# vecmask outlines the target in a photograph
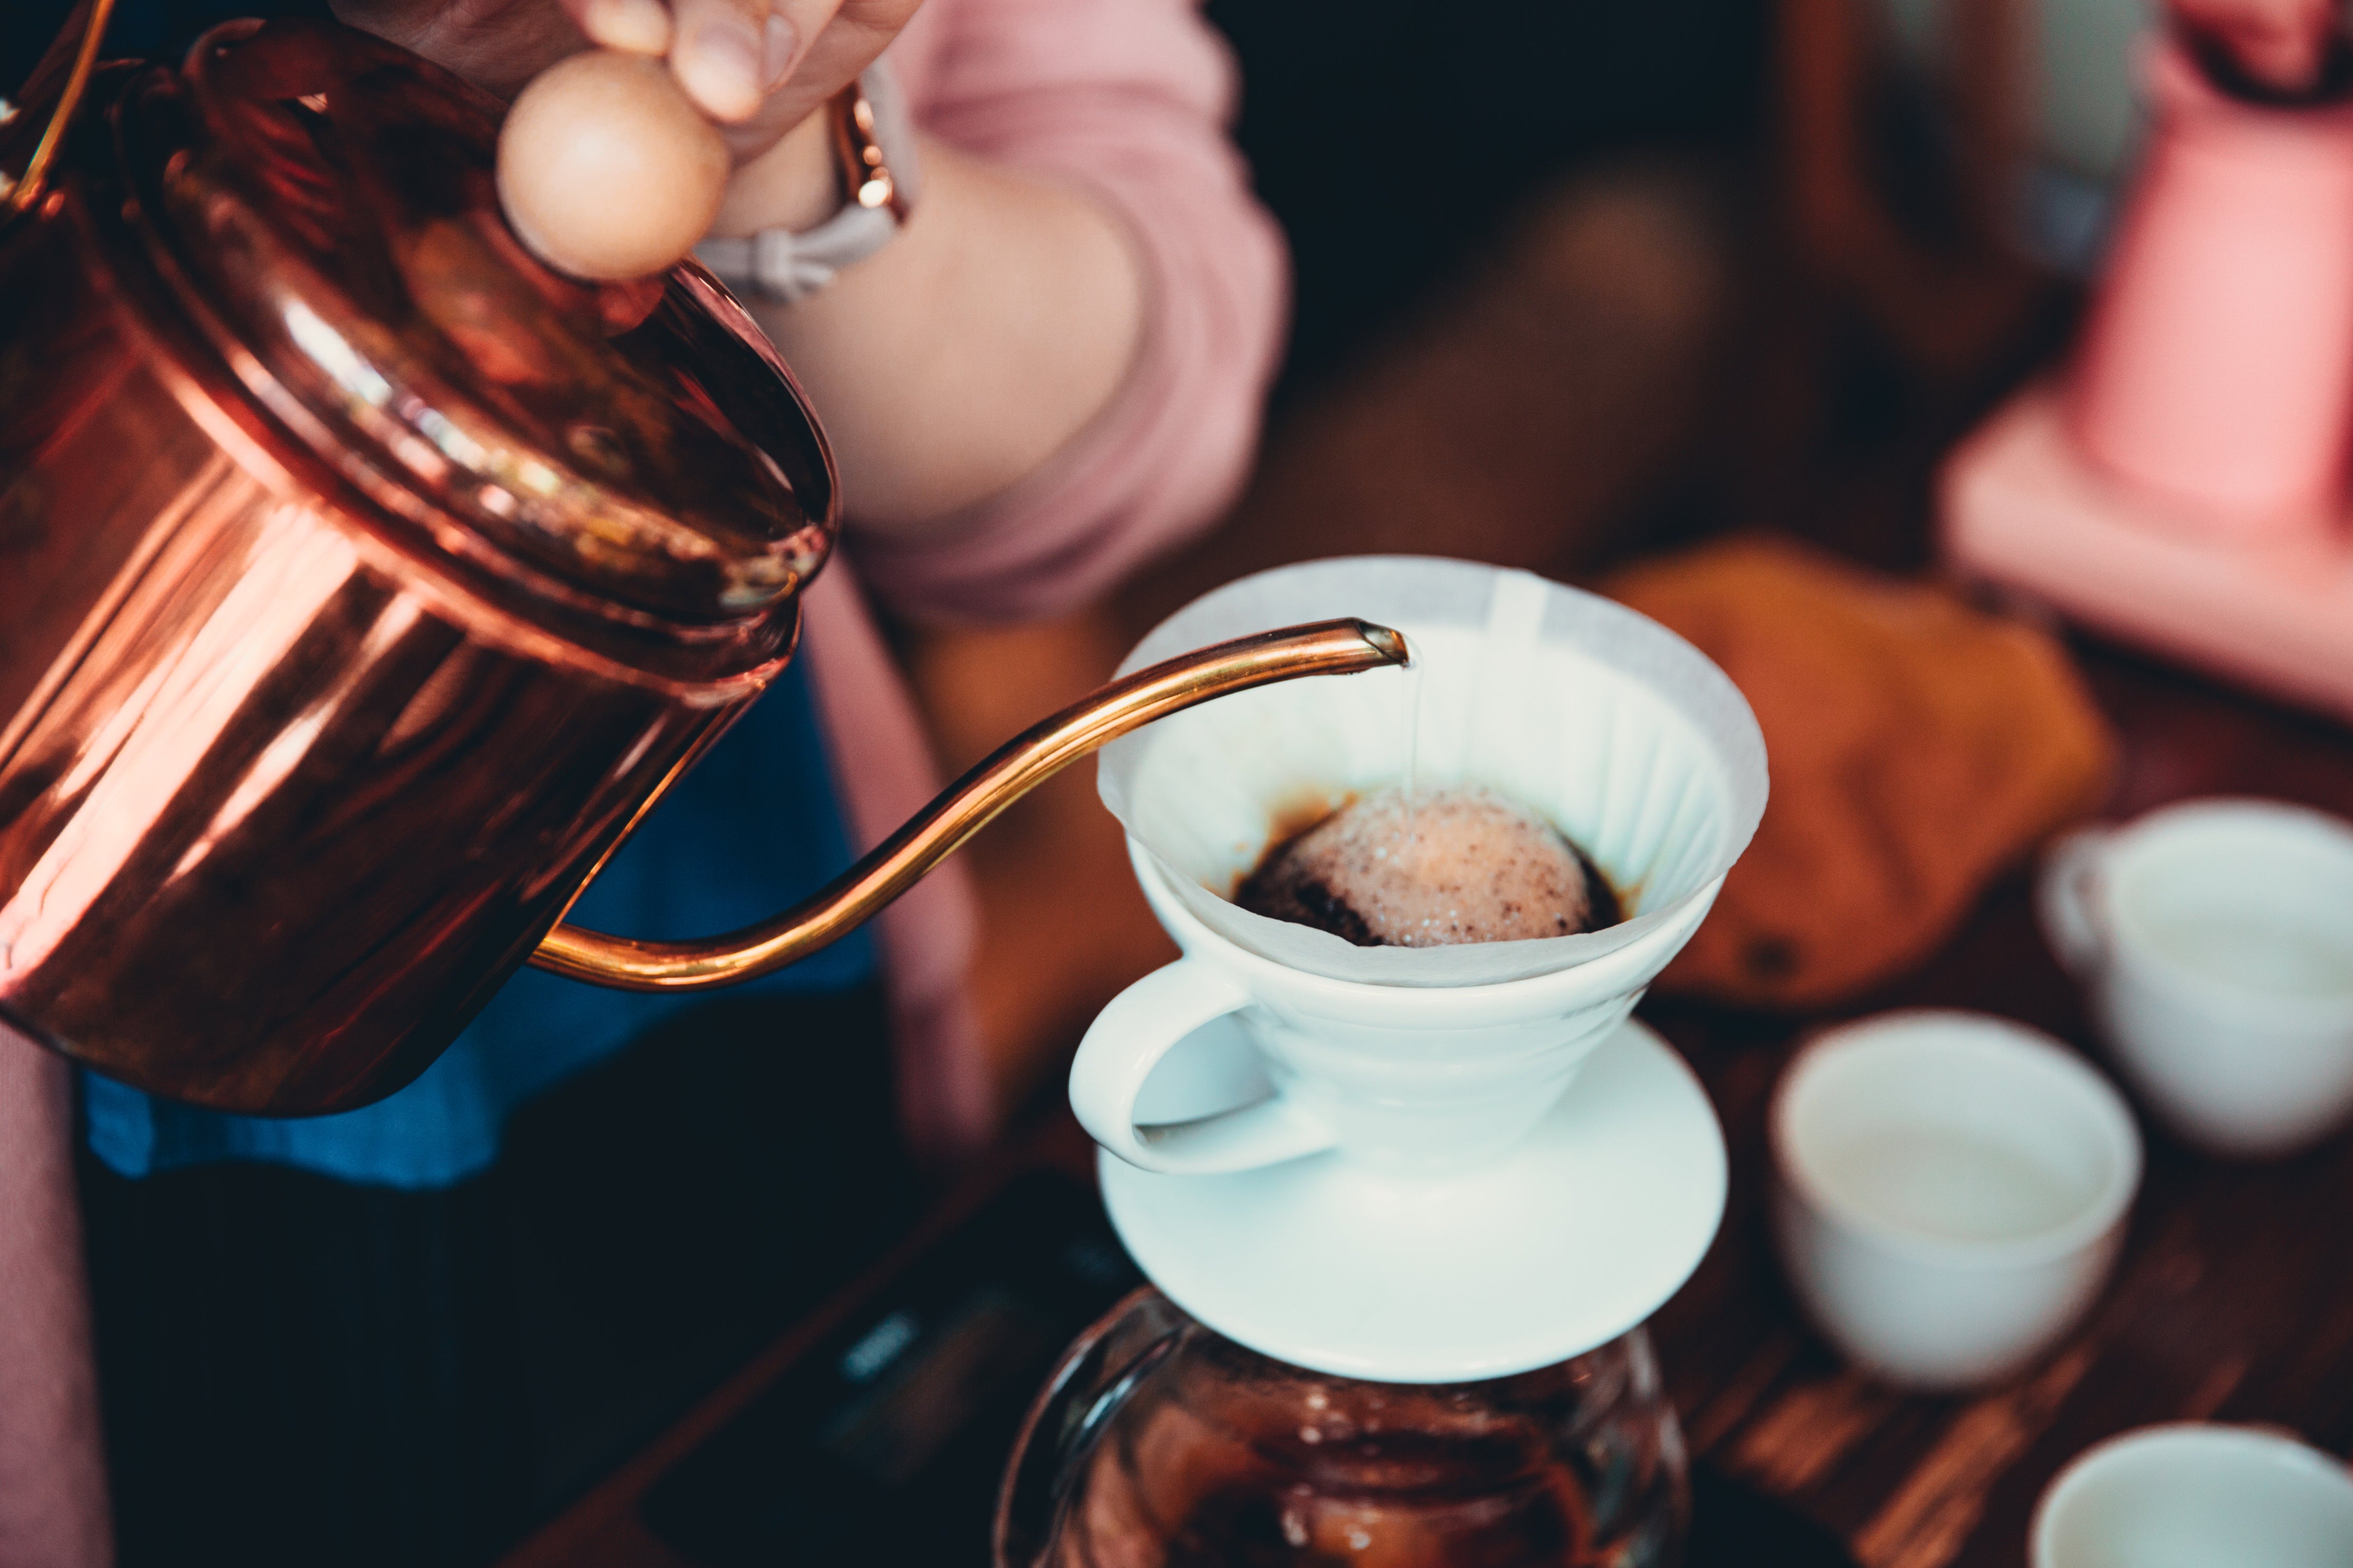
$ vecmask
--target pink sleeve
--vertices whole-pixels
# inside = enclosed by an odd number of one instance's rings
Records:
[[[978,909],[969,869],[963,858],[952,857],[884,910],[877,921],[899,1063],[897,1078],[902,1121],[911,1142],[927,1161],[949,1163],[984,1149],[997,1129],[999,1113],[987,1060],[965,989],[965,978],[977,943]],[[847,563],[836,561],[816,578],[804,595],[806,664],[822,722],[831,742],[846,824],[856,853],[863,856],[923,808],[942,784],[918,714]]]
[[[73,1152],[78,1131],[68,1065],[0,1023],[0,1563],[59,1568],[100,1568],[113,1560]]]
[[[893,607],[934,618],[990,621],[1052,615],[1101,594],[1129,570],[1206,526],[1230,500],[1250,461],[1287,306],[1287,263],[1278,230],[1250,195],[1246,168],[1223,134],[1235,87],[1227,49],[1187,0],[933,0],[893,51],[920,125],[946,142],[1086,186],[1128,226],[1147,268],[1145,321],[1136,360],[1113,403],[1044,468],[1006,492],[911,539],[849,538],[864,577]]]

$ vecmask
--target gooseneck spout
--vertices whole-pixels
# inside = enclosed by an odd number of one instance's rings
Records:
[[[617,937],[561,923],[543,939],[530,962],[543,970],[607,986],[640,991],[701,990],[752,980],[813,953],[868,920],[1022,795],[1092,752],[1145,723],[1223,695],[1305,676],[1344,674],[1410,662],[1406,639],[1392,628],[1343,618],[1236,639],[1155,665],[1111,684],[1013,740],[951,786],[899,831],[816,895],[765,923],[702,941],[659,942]]]

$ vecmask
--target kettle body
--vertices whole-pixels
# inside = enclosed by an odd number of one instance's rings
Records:
[[[649,318],[607,339],[609,298],[529,270],[480,220],[496,109],[420,60],[341,28],[239,24],[200,43],[191,67],[103,76],[43,200],[0,235],[0,1009],[43,1041],[99,1069],[185,1101],[250,1112],[331,1111],[378,1098],[419,1072],[548,930],[638,814],[772,679],[793,649],[797,587],[822,560],[834,526],[833,478],[820,437],[774,353],[714,283],[685,270],[661,281]],[[678,489],[645,459],[691,433],[729,479],[750,534],[663,529],[633,491]],[[303,190],[331,174],[354,181],[350,198]],[[408,211],[382,192],[408,181]]]

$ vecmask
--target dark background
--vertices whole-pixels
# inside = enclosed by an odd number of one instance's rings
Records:
[[[1506,0],[1484,6],[1435,7],[1396,0],[1214,0],[1207,14],[1234,44],[1247,82],[1237,135],[1255,170],[1261,194],[1288,233],[1299,274],[1286,390],[1327,374],[1495,238],[1507,216],[1533,192],[1592,159],[1637,148],[1746,148],[1756,140],[1762,109],[1769,6],[1759,0]],[[171,58],[207,26],[241,16],[327,14],[325,0],[121,0],[110,33],[111,53]],[[69,13],[71,0],[14,0],[0,31],[0,85],[20,83]]]

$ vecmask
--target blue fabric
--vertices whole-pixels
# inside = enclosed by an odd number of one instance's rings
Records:
[[[288,1164],[350,1182],[413,1189],[444,1186],[480,1172],[495,1159],[506,1114],[534,1094],[603,1058],[697,998],[603,990],[527,969],[518,972],[449,1049],[408,1088],[361,1110],[314,1119],[260,1119],[205,1110],[158,1100],[92,1073],[82,1075],[87,1131],[93,1152],[117,1173],[134,1177],[216,1160],[256,1160]],[[795,664],[656,809],[578,901],[572,917],[594,928],[670,938],[712,934],[757,921],[839,874],[851,860],[821,732],[801,668]],[[871,935],[860,930],[799,963],[729,994],[843,990],[871,978],[877,965]]]

